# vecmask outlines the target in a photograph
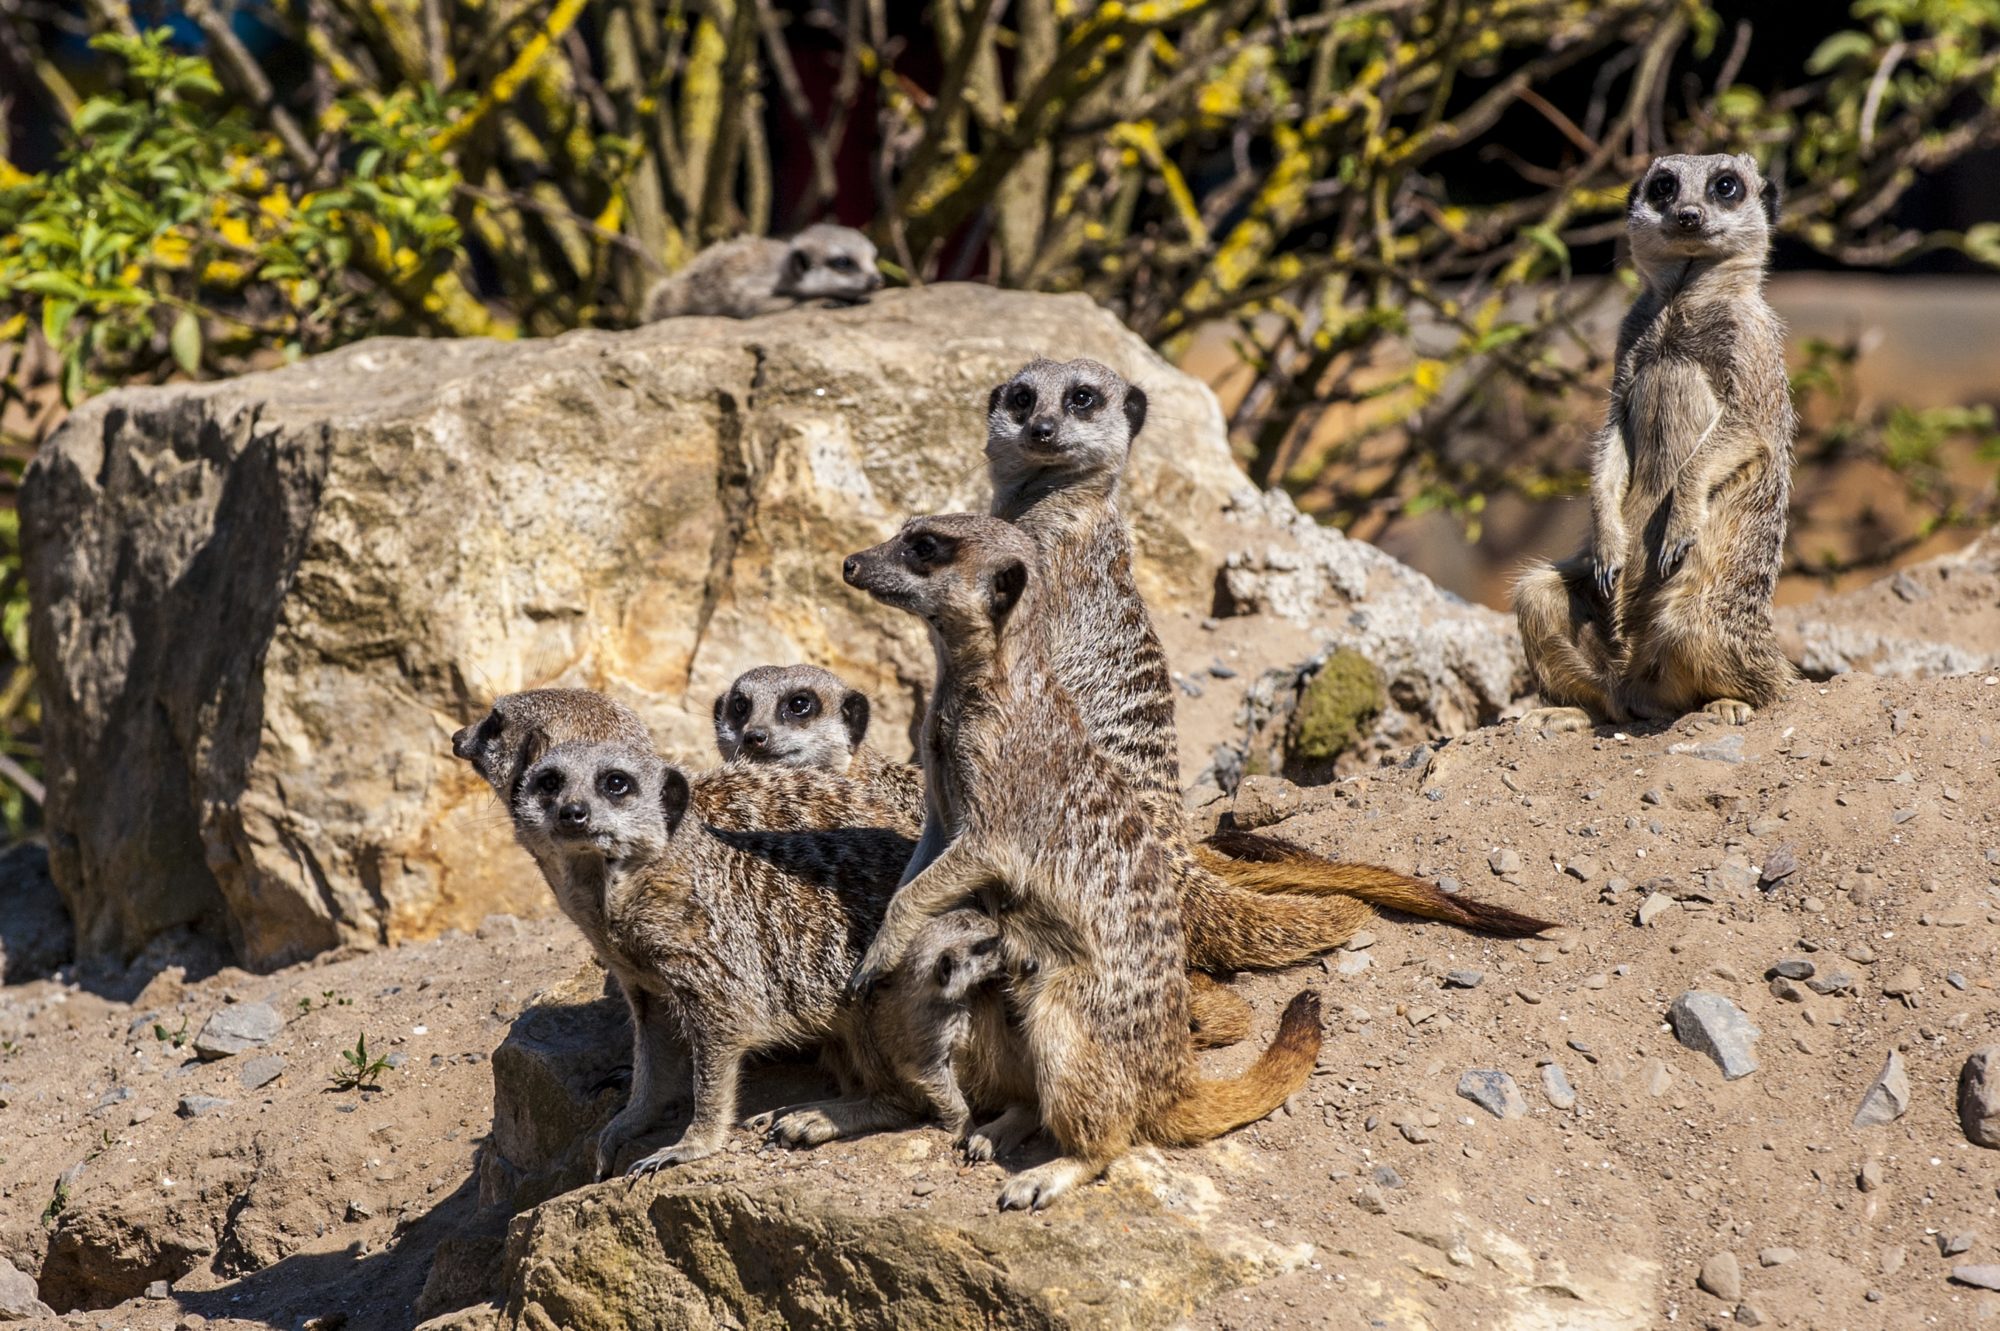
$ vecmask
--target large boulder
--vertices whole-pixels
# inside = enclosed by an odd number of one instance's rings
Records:
[[[1785,653],[1811,678],[1824,678],[1851,670],[1904,678],[1943,676],[2000,669],[2000,528],[1994,528],[1962,550],[1915,565],[1845,593],[1779,609],[1776,618]]]
[[[1299,638],[1279,660],[1350,644],[1381,658],[1392,704],[1383,724],[1458,729],[1493,716],[1519,684],[1520,656],[1505,617],[1459,603],[1373,549],[1312,527],[1282,497],[1258,496],[1232,462],[1216,400],[1089,301],[957,285],[886,294],[868,305],[742,322],[690,319],[534,342],[374,340],[273,372],[210,384],[117,391],[81,406],[33,463],[22,495],[33,652],[44,693],[50,856],[84,956],[129,955],[160,931],[188,923],[231,941],[244,963],[268,968],[339,945],[371,945],[549,905],[483,786],[447,753],[447,736],[499,692],[553,682],[605,687],[642,712],[672,757],[707,758],[710,701],[740,669],[765,661],[815,660],[847,675],[876,698],[878,737],[893,750],[929,678],[929,650],[915,624],[841,585],[838,557],[882,538],[907,514],[981,506],[984,401],[989,387],[1033,355],[1094,356],[1144,383],[1153,403],[1128,484],[1143,589],[1160,615],[1243,615],[1285,625]]]

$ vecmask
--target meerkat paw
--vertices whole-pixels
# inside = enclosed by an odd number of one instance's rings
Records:
[[[600,1132],[595,1143],[596,1176],[599,1181],[609,1178],[615,1171],[615,1157],[620,1149],[646,1130],[645,1116],[632,1114],[629,1109],[614,1117]]]
[[[1517,721],[1516,728],[1519,733],[1534,734],[1547,738],[1564,733],[1588,730],[1593,724],[1591,716],[1583,709],[1572,707],[1542,707],[1527,712]]]
[[[808,1107],[783,1113],[775,1118],[766,1128],[770,1140],[789,1148],[800,1149],[818,1146],[838,1139],[843,1135],[840,1125],[824,1110]]]
[[[1735,699],[1724,698],[1711,701],[1702,710],[1731,725],[1744,725],[1755,715],[1755,709],[1745,702]]]
[[[1600,598],[1607,602],[1611,600],[1622,572],[1622,563],[1617,556],[1604,552],[1592,555],[1592,575],[1594,587]]]
[[[1087,1170],[1081,1162],[1066,1156],[1022,1172],[1008,1180],[999,1193],[1000,1210],[1028,1209],[1033,1210],[1045,1209],[1070,1189],[1087,1178]]]
[[[1040,1127],[1036,1113],[1023,1106],[1011,1106],[998,1117],[966,1134],[959,1145],[967,1162],[986,1162],[1009,1154],[1029,1138]]]
[[[635,1178],[658,1172],[666,1168],[702,1159],[717,1153],[722,1145],[720,1141],[706,1138],[696,1139],[685,1135],[680,1141],[641,1158],[626,1170],[626,1176]]]
[[[1682,565],[1695,542],[1693,535],[1683,536],[1669,536],[1662,544],[1657,560],[1659,577],[1663,580],[1671,578]]]

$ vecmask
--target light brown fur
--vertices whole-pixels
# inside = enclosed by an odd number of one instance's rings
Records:
[[[1546,705],[1522,718],[1522,728],[1549,734],[1597,723],[1668,719],[1699,708],[1737,724],[1780,694],[1794,673],[1777,646],[1770,610],[1785,534],[1795,420],[1785,371],[1783,328],[1762,293],[1777,194],[1748,156],[1670,156],[1657,159],[1630,193],[1627,229],[1643,288],[1621,328],[1609,418],[1596,443],[1592,490],[1593,533],[1587,549],[1559,564],[1537,563],[1516,584],[1514,599],[1526,653]]]
[[[1289,1005],[1273,1043],[1247,1073],[1232,1081],[1203,1081],[1193,1064],[1179,896],[1167,851],[1134,787],[1097,747],[1045,654],[1046,632],[1039,619],[1058,603],[1030,539],[998,519],[962,515],[911,520],[892,541],[847,559],[845,578],[884,602],[922,616],[931,627],[939,672],[922,748],[927,790],[943,792],[954,817],[943,853],[898,891],[850,986],[864,993],[896,967],[933,917],[971,898],[983,899],[1000,923],[1024,1042],[1030,1055],[1041,1117],[1065,1154],[1015,1177],[1001,1190],[1001,1207],[1044,1207],[1075,1184],[1095,1177],[1136,1142],[1191,1145],[1267,1114],[1306,1081],[1320,1045],[1317,997],[1304,992]]]

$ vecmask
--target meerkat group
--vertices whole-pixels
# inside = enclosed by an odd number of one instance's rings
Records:
[[[509,694],[452,742],[507,807],[517,836],[627,998],[633,1029],[633,1089],[596,1143],[599,1174],[652,1171],[714,1153],[735,1125],[738,1069],[750,1052],[816,1048],[841,1094],[757,1116],[745,1125],[791,1146],[936,1121],[972,1160],[1002,1157],[1039,1129],[1055,1139],[1059,1156],[1006,1181],[1001,1208],[1043,1208],[1138,1144],[1191,1145],[1265,1116],[1306,1082],[1322,1041],[1317,995],[1299,992],[1249,1070],[1220,1082],[1199,1075],[1194,1051],[1248,1034],[1249,1007],[1210,973],[1285,967],[1343,944],[1379,905],[1507,937],[1540,933],[1546,922],[1376,866],[1333,862],[1275,837],[1194,833],[1181,805],[1171,674],[1134,576],[1119,482],[1149,408],[1144,390],[1094,361],[1033,361],[991,392],[985,407],[990,513],[910,518],[891,539],[843,561],[845,582],[927,625],[935,664],[914,764],[895,762],[867,744],[870,701],[831,671],[808,665],[755,667],[714,701],[719,766],[691,772],[664,759],[631,710],[585,689]],[[1613,409],[1598,451],[1592,546],[1573,561],[1531,569],[1516,591],[1523,632],[1548,708],[1523,722],[1550,734],[1600,718],[1661,717],[1701,705],[1734,722],[1773,696],[1789,672],[1770,638],[1769,598],[1783,526],[1792,420],[1783,387],[1781,332],[1759,292],[1776,197],[1747,158],[1664,157],[1633,187],[1628,220],[1644,290],[1621,335]],[[692,1119],[677,1141],[627,1163],[626,1151],[684,1097]]]

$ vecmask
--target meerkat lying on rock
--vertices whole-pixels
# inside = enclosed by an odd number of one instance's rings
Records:
[[[1596,442],[1592,489],[1592,534],[1588,548],[1560,564],[1531,566],[1513,592],[1524,647],[1546,706],[1522,717],[1521,728],[1546,733],[1586,728],[1595,721],[1664,720],[1701,708],[1739,725],[1780,693],[1794,675],[1776,640],[1770,608],[1786,529],[1795,420],[1785,368],[1783,327],[1762,293],[1779,192],[1747,155],[1671,155],[1655,159],[1628,197],[1627,232],[1643,289],[1621,327],[1608,421]]]
[[[985,898],[1000,927],[1040,1116],[1065,1154],[1009,1180],[999,1196],[1002,1208],[1046,1207],[1074,1184],[1094,1178],[1137,1142],[1192,1145],[1268,1114],[1309,1078],[1321,1040],[1317,997],[1303,992],[1287,1007],[1274,1042],[1244,1076],[1226,1082],[1199,1079],[1192,1059],[1179,892],[1165,846],[1136,790],[1090,732],[1055,672],[1044,622],[1074,590],[1045,576],[1035,544],[1020,529],[992,517],[957,516],[912,519],[894,539],[846,560],[844,578],[884,603],[922,617],[931,627],[939,671],[922,750],[928,791],[943,792],[954,832],[932,862],[899,889],[849,988],[864,994],[897,966],[932,918],[971,897]]]
[[[786,241],[763,237],[738,237],[705,248],[683,268],[657,282],[644,300],[642,323],[671,317],[707,315],[744,319],[780,312],[814,301],[849,304],[863,302],[882,285],[875,245],[857,229],[818,223]]]

